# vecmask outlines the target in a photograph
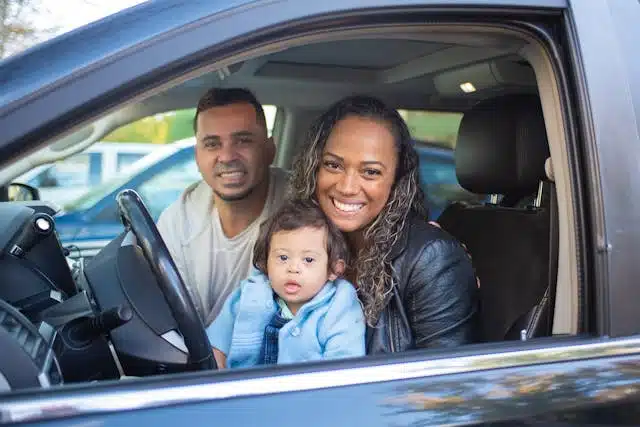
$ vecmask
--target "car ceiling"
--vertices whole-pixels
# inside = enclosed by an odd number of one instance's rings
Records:
[[[438,109],[464,111],[480,99],[510,92],[536,92],[535,76],[532,69],[517,53],[525,42],[497,34],[431,33],[422,34],[372,36],[320,42],[307,42],[299,46],[278,46],[275,52],[239,62],[206,73],[127,105],[1,171],[0,182],[7,182],[38,164],[68,156],[99,140],[115,128],[153,114],[194,107],[203,93],[211,87],[245,87],[251,89],[262,103],[288,108],[322,109],[341,97],[356,93],[370,94],[378,97],[397,108],[420,109]],[[474,93],[463,93],[458,85],[469,80],[479,89]]]

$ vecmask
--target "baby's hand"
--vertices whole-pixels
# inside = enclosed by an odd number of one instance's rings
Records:
[[[216,348],[212,348],[213,353],[218,369],[225,369],[226,367],[226,355],[222,352]]]

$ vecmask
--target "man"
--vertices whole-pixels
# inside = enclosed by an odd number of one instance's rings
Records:
[[[268,134],[264,112],[261,105],[252,93],[243,89],[214,89],[210,90],[199,100],[194,120],[194,131],[196,136],[195,155],[197,164],[203,180],[188,187],[177,201],[164,210],[158,221],[158,228],[175,262],[196,307],[205,325],[210,324],[220,311],[227,296],[249,273],[252,263],[252,251],[261,223],[280,206],[285,194],[286,175],[283,170],[269,167],[275,156],[275,144]]]

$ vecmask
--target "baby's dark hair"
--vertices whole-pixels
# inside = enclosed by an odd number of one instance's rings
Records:
[[[348,261],[349,253],[346,241],[343,235],[335,225],[329,220],[316,203],[310,200],[291,200],[286,202],[267,220],[261,224],[259,235],[254,246],[253,261],[254,266],[264,274],[267,274],[267,263],[270,247],[271,237],[278,231],[292,231],[304,227],[323,228],[327,231],[326,248],[328,256],[328,267],[335,275],[339,273],[332,270],[338,260],[343,260],[346,268]]]

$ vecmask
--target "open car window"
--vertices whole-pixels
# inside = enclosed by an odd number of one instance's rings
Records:
[[[583,301],[578,298],[578,263],[583,262],[573,221],[571,175],[564,155],[562,126],[549,126],[549,110],[561,102],[545,92],[543,83],[551,85],[553,68],[540,66],[547,53],[534,38],[520,37],[531,28],[513,29],[498,16],[495,25],[479,16],[477,26],[448,21],[440,23],[408,17],[379,31],[363,21],[358,33],[333,22],[311,42],[298,28],[284,39],[263,39],[260,45],[248,44],[219,63],[215,53],[188,70],[175,71],[175,81],[163,81],[144,88],[119,109],[102,112],[101,123],[148,109],[157,111],[141,120],[160,122],[195,102],[210,87],[249,87],[267,107],[267,122],[282,154],[278,162],[290,169],[294,153],[307,137],[309,119],[340,98],[360,92],[377,96],[399,111],[409,126],[419,161],[420,184],[426,196],[431,218],[440,220],[445,232],[467,246],[480,281],[481,316],[477,325],[484,337],[459,347],[413,348],[402,354],[380,354],[355,360],[311,363],[293,366],[259,367],[246,371],[193,374],[193,382],[206,381],[205,390],[214,394],[198,395],[187,385],[190,392],[176,398],[190,402],[257,395],[266,390],[277,399],[281,392],[363,390],[398,380],[415,382],[400,385],[405,400],[384,402],[406,415],[435,404],[416,381],[466,370],[470,376],[487,369],[515,369],[535,363],[562,363],[562,351],[586,338],[577,336]],[[90,317],[129,303],[135,307],[129,320],[102,334],[95,349],[105,366],[83,362],[82,369],[61,350],[60,376],[102,390],[101,380],[162,375],[160,382],[192,369],[185,346],[192,344],[177,324],[186,317],[173,314],[167,302],[181,298],[166,298],[155,274],[168,270],[149,268],[146,239],[136,239],[122,225],[114,200],[121,190],[132,187],[142,197],[154,221],[180,191],[200,178],[194,162],[192,129],[177,134],[165,127],[146,142],[155,149],[134,163],[127,156],[115,161],[124,168],[114,180],[93,189],[70,204],[55,218],[57,232],[70,257],[57,257],[58,265],[73,265],[72,276],[44,263],[40,271],[62,278],[70,295],[79,289],[87,292]],[[512,128],[498,126],[502,122],[522,123],[513,116],[526,107],[537,114],[527,132],[511,135]],[[516,156],[535,145],[534,154],[520,157],[537,161],[535,173],[519,174]],[[462,142],[472,153],[460,163],[454,154]],[[475,132],[460,133],[466,117],[474,117]],[[517,203],[507,205],[490,195],[510,193]],[[121,142],[139,137],[125,136],[125,129],[116,129],[110,136]],[[504,163],[479,162],[498,153],[506,153]],[[180,231],[187,241],[199,228],[195,225]],[[153,395],[153,406],[171,403],[163,396]],[[20,295],[9,302],[22,305],[31,295]],[[199,256],[218,249],[202,243]],[[520,147],[519,135],[536,135]],[[77,264],[67,258],[92,253]],[[474,140],[473,133],[495,137]],[[174,266],[182,276],[187,264]],[[63,346],[53,333],[47,338]],[[501,104],[501,99],[514,100],[512,105]],[[489,104],[486,114],[476,107]],[[463,403],[447,396],[449,404]],[[553,169],[544,166],[554,157]],[[175,43],[185,50],[192,44]],[[174,107],[160,111],[165,102]],[[168,142],[169,134],[181,139]],[[241,390],[237,381],[248,381]],[[591,350],[590,342],[579,351]],[[40,287],[37,295],[49,295]],[[544,97],[544,115],[539,107]],[[282,372],[282,382],[273,386]],[[249,8],[238,13],[255,13]]]
[[[63,247],[81,249],[72,253],[92,259],[87,264],[88,285],[100,296],[108,275],[90,276],[95,264],[116,255],[117,245],[108,244],[123,238],[116,198],[129,188],[140,196],[154,223],[169,205],[178,199],[184,190],[202,177],[195,163],[193,127],[194,108],[169,110],[148,115],[116,128],[102,137],[102,144],[109,144],[114,154],[115,174],[64,205],[63,211],[56,216],[57,228]],[[532,75],[524,72],[510,76],[514,81],[486,81],[487,93],[481,86],[473,93],[462,91],[452,75],[453,71],[443,65],[434,88],[448,103],[446,109],[436,103],[430,105],[417,91],[431,87],[423,83],[433,78],[416,68],[414,79],[407,80],[406,87],[389,85],[386,90],[395,90],[395,107],[406,122],[411,134],[411,143],[418,155],[418,172],[430,220],[443,220],[454,237],[459,223],[448,218],[458,214],[453,205],[460,203],[478,207],[464,222],[470,226],[459,230],[462,243],[475,240],[483,229],[472,227],[476,217],[493,216],[492,210],[502,215],[503,209],[499,204],[485,212],[484,204],[488,202],[482,179],[466,183],[466,189],[458,180],[458,169],[464,165],[458,164],[455,152],[461,142],[459,135],[462,121],[476,103],[497,98],[494,92],[507,91],[517,87],[523,95],[530,94],[535,85]],[[310,122],[296,119],[305,116],[308,107],[303,103],[312,103],[316,112],[328,107],[335,98],[352,93],[358,87],[350,77],[339,85],[317,86],[303,78],[298,83],[327,96],[323,98],[289,98],[297,96],[279,74],[289,75],[292,79],[304,70],[325,83],[342,70],[369,67],[372,74],[393,68],[398,61],[408,62],[441,49],[457,49],[429,41],[419,42],[397,38],[377,40],[365,36],[357,44],[350,40],[333,40],[322,43],[302,44],[254,60],[266,61],[262,68],[253,69],[246,66],[230,68],[225,86],[234,81],[240,86],[250,84],[263,101],[269,136],[275,136],[278,148],[292,146],[302,149]],[[144,100],[146,108],[167,109],[172,99],[190,95],[195,105],[199,96],[211,87],[211,82],[197,77]],[[486,63],[498,68],[521,67],[525,60],[517,54],[521,42],[513,39],[510,56],[487,54]],[[470,244],[474,259],[491,287],[493,280],[490,258],[481,247]],[[503,336],[520,315],[515,310],[490,320],[500,323]],[[371,56],[353,57],[364,44],[383,49],[388,57]],[[141,159],[131,162],[133,153],[127,149],[132,141],[149,148]],[[459,67],[469,73],[477,73],[479,81],[486,78],[484,68],[474,68],[461,57]],[[194,273],[186,270],[185,261],[180,260],[180,268],[185,280],[193,287]],[[122,116],[138,114],[133,104],[113,114]],[[202,225],[194,223],[185,232],[185,237],[201,229]],[[535,200],[539,181],[535,181],[527,196]],[[537,306],[534,291],[523,305]],[[479,148],[488,152],[506,149],[496,145]],[[464,145],[473,148],[475,141],[465,136]],[[190,240],[186,239],[179,249],[186,252]],[[292,165],[294,158],[282,158],[284,164]],[[546,259],[547,253],[535,253],[539,260]],[[130,290],[123,295],[125,299],[137,292]],[[125,275],[112,280],[127,282]],[[274,85],[279,85],[282,90],[273,92]],[[202,247],[201,252],[218,249]],[[470,164],[464,167],[477,174]],[[531,286],[547,286],[542,281]],[[288,112],[278,118],[279,110]],[[486,181],[501,184],[500,179]],[[549,244],[540,247],[548,252]],[[546,328],[543,336],[552,335]],[[150,275],[145,281],[154,282]],[[143,309],[141,317],[148,316]]]

